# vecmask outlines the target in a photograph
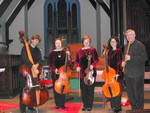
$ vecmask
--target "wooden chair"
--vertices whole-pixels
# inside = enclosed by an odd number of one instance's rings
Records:
[[[70,50],[71,57],[73,64],[73,66],[71,72],[71,78],[70,76],[71,79],[76,78],[78,78],[78,74],[75,69],[74,63],[76,59],[76,53],[79,49],[83,47],[84,46],[80,43],[76,43],[72,44],[67,44],[67,46]]]

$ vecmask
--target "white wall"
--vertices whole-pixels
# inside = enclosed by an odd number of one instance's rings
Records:
[[[37,34],[41,36],[42,40],[40,44],[38,46],[41,50],[43,56],[44,54],[44,39],[43,41],[44,37],[44,22],[43,17],[44,13],[43,9],[44,3],[46,1],[42,0],[36,0],[32,6],[32,8],[31,6],[28,12],[28,38],[30,39],[33,34]],[[23,45],[24,44],[20,44],[19,38],[19,34],[17,33],[21,30],[24,30],[24,26],[25,22],[24,17],[25,19],[24,11],[24,9],[25,11],[24,6],[17,16],[11,25],[9,29],[9,38],[12,39],[13,39],[13,41],[10,45],[9,50],[9,54],[19,54],[21,53],[21,49]],[[30,44],[30,41],[29,42]]]
[[[9,46],[9,50],[8,53],[11,54],[16,54],[16,55],[21,53],[21,48],[23,47],[23,43],[22,45],[19,39],[19,33],[17,33],[21,30],[24,30],[24,8],[22,8],[22,9],[19,13],[18,15],[14,20],[9,28],[9,39],[11,40],[12,38],[13,42],[11,42]]]
[[[4,43],[5,43],[5,25],[3,24],[1,24],[0,33],[0,41]]]
[[[30,8],[28,12],[28,37],[29,35],[30,39],[33,34],[37,34],[41,37],[42,41],[41,41],[38,46],[40,49],[43,57],[44,55],[44,6],[45,0],[35,0],[35,1],[31,7]]]
[[[0,42],[3,42],[2,33],[3,33],[1,28],[0,31]]]
[[[81,16],[81,39],[84,35],[88,35],[92,37],[92,41],[91,45],[96,48],[97,47],[96,38],[97,40],[96,31],[96,11],[89,1],[87,0],[79,0],[80,4]]]
[[[101,50],[100,50],[101,52],[103,48],[103,44],[108,42],[108,40],[110,37],[110,19],[109,17],[105,12],[101,6],[100,7],[100,30],[102,31],[98,31],[102,34],[98,37],[97,37],[96,22],[96,11],[89,1],[87,0],[79,0],[81,9],[81,36],[88,35],[90,35],[92,38],[92,46],[96,48],[97,48],[97,38],[98,38],[102,37],[101,38]],[[107,4],[108,6],[110,1],[106,0]]]
[[[101,29],[100,27],[101,31],[101,52],[103,49],[103,44],[106,43],[106,45],[111,35],[110,34],[110,18],[109,17],[105,12],[101,6],[100,8],[100,16],[101,22],[100,20],[101,27],[100,25]]]

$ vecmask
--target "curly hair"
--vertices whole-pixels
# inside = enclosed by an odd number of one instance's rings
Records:
[[[114,39],[117,43],[117,48],[120,48],[119,40],[116,36],[112,36],[108,41],[108,49],[111,50],[112,50],[112,48],[110,44],[111,40]]]

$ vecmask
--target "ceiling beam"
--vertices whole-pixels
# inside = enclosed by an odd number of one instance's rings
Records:
[[[101,6],[109,17],[110,17],[111,14],[110,9],[106,4],[104,1],[105,0],[95,0],[97,1],[100,6],[101,4]]]
[[[31,7],[35,0],[30,0],[27,5],[29,11],[30,6]]]
[[[10,4],[11,4],[12,0],[3,0],[5,1],[1,2],[0,7],[0,18],[2,16]]]
[[[9,49],[9,44],[14,40],[10,40],[9,37],[9,28],[12,23],[16,17],[19,13],[20,11],[26,3],[28,1],[25,0],[21,0],[21,1],[13,12],[9,18],[6,23],[6,31],[5,29],[6,37],[6,44]]]
[[[92,5],[95,9],[96,11],[96,4],[95,0],[89,0]]]

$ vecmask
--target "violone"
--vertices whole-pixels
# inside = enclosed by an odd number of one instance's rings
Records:
[[[65,94],[69,91],[70,87],[69,77],[71,76],[71,71],[69,67],[68,66],[68,55],[66,54],[65,60],[65,64],[59,68],[58,73],[59,73],[59,77],[55,82],[55,83],[54,87],[56,92],[60,94]]]
[[[93,70],[90,69],[91,62],[91,58],[92,56],[90,52],[87,56],[88,61],[88,65],[85,71],[86,75],[84,78],[84,83],[87,85],[92,85],[94,83],[94,79],[93,74],[94,73]]]
[[[106,81],[105,82],[103,86],[103,92],[106,97],[109,98],[115,97],[119,95],[120,93],[121,95],[121,92],[120,83],[116,81],[115,76],[116,76],[116,72],[115,69],[114,69],[109,66],[108,67],[107,57],[106,53],[107,55],[107,45],[105,44],[103,45],[104,49],[104,54],[105,64],[105,68],[102,74],[102,78]]]
[[[45,103],[48,99],[48,92],[46,87],[45,86],[41,86],[40,82],[38,78],[38,76],[34,71],[33,69],[25,65],[23,65],[20,69],[21,74],[25,77],[26,77],[26,83],[27,83],[24,89],[23,88],[22,101],[26,106],[31,108],[32,107],[36,107]],[[28,57],[30,62],[33,64],[34,64],[34,63],[31,53],[27,40],[27,39],[24,35],[24,31],[19,31],[20,39],[20,41],[24,43],[26,48],[27,54]],[[41,73],[41,70],[39,66],[38,69],[40,73],[39,74]]]

